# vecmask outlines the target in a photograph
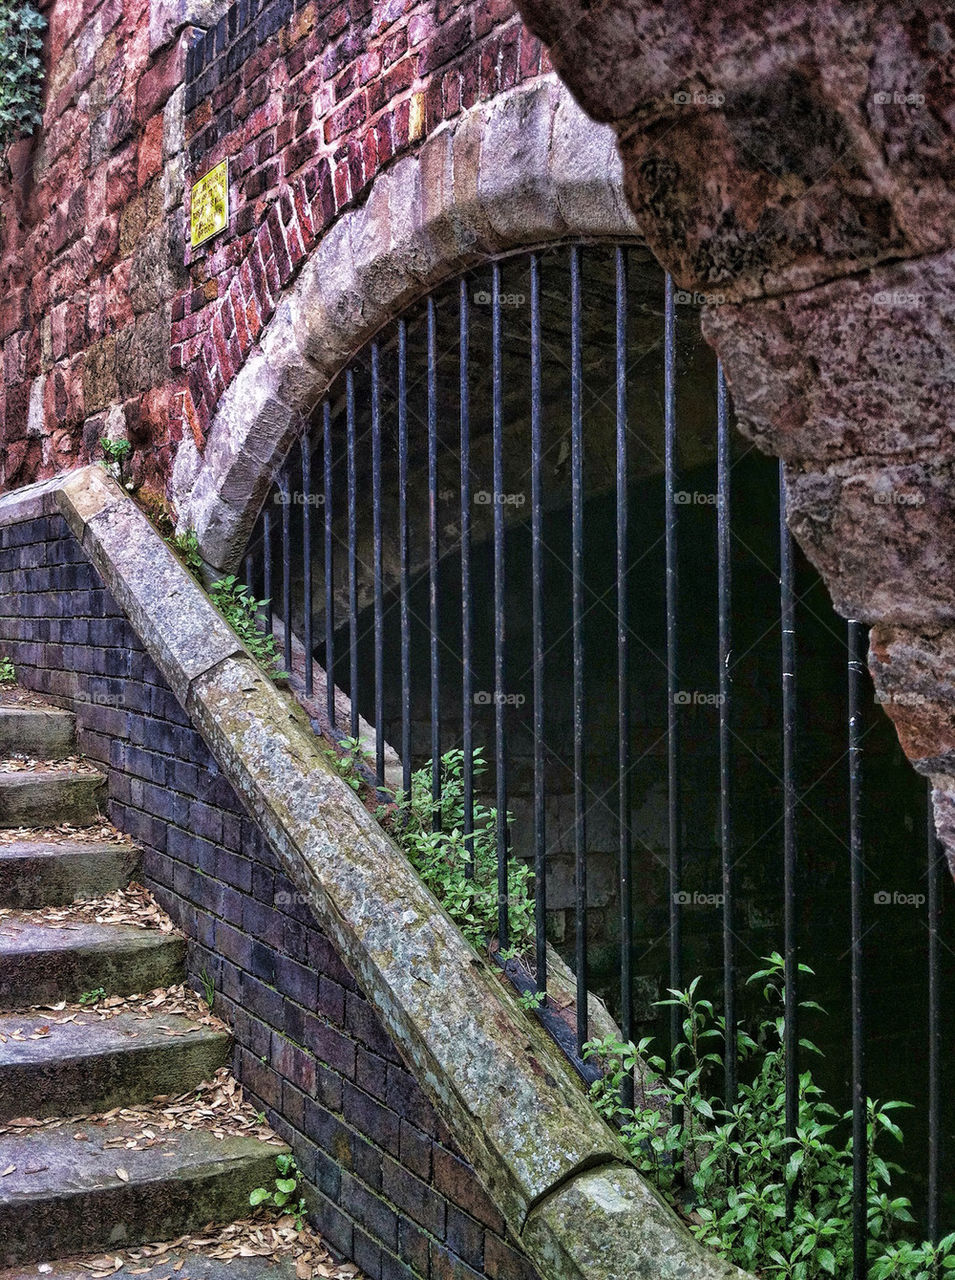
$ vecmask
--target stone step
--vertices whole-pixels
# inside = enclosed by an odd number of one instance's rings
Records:
[[[111,1270],[110,1280],[169,1280],[174,1277],[184,1280],[297,1280],[295,1261],[290,1257],[237,1257],[227,1260],[216,1259],[201,1251],[189,1250],[171,1250],[154,1260],[148,1258],[124,1263],[118,1270]],[[104,1269],[93,1265],[98,1261],[105,1262],[104,1255],[69,1259],[55,1263],[50,1270],[43,1272],[43,1280],[90,1280],[91,1273]],[[17,1267],[0,1271],[0,1280],[38,1280],[36,1266],[28,1268]]]
[[[40,760],[56,760],[71,755],[75,749],[75,718],[72,713],[56,708],[0,706],[0,759],[19,753]]]
[[[143,992],[183,982],[186,945],[184,937],[130,925],[77,923],[55,928],[12,913],[0,919],[0,1009],[11,1010],[78,1000],[82,994],[102,987],[108,995],[124,995]]]
[[[73,772],[65,770],[38,770],[32,772],[0,771],[0,827],[48,828],[67,823],[86,827],[96,821],[106,800],[106,779],[95,771]]]
[[[106,841],[58,843],[19,841],[0,846],[0,907],[24,910],[49,906],[64,906],[82,898],[98,897],[127,886],[138,868],[139,852],[127,846]]]
[[[0,1123],[19,1117],[42,1117],[97,1113],[148,1101],[158,1095],[180,1095],[210,1078],[229,1058],[231,1038],[225,1031],[173,1014],[118,1013],[103,1019],[92,1013],[81,1013],[69,1022],[58,1023],[57,1016],[37,1011],[0,1016]]]
[[[81,1128],[74,1124],[0,1136],[0,1182],[0,1265],[11,1266],[104,1249],[118,1249],[141,1243],[170,1240],[213,1223],[228,1223],[249,1214],[249,1193],[258,1186],[274,1185],[276,1156],[287,1148],[247,1136],[217,1138],[210,1130],[166,1130],[130,1121],[84,1121]],[[142,1144],[130,1149],[121,1144],[129,1139]],[[76,1141],[76,1132],[85,1132],[86,1141]],[[156,1137],[143,1136],[147,1127]]]

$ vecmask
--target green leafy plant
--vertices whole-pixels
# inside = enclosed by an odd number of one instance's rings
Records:
[[[132,445],[128,440],[122,439],[112,440],[106,437],[102,437],[99,442],[104,456],[101,463],[104,469],[120,483],[125,484],[127,488],[133,488],[125,482],[125,464],[132,452]]]
[[[200,981],[202,986],[203,998],[209,1009],[213,1008],[215,997],[215,985],[213,979],[209,976],[208,971],[204,968],[200,974]]]
[[[42,119],[42,90],[44,71],[42,57],[42,33],[47,23],[31,0],[0,0],[0,146],[5,147],[19,138],[31,135]]]
[[[274,635],[266,629],[268,600],[256,601],[245,585],[240,583],[235,575],[229,575],[211,584],[210,593],[213,602],[257,662],[272,679],[285,679],[289,674],[282,670],[280,656]]]
[[[306,1203],[300,1192],[300,1174],[294,1158],[285,1154],[276,1157],[277,1176],[273,1188],[260,1187],[252,1190],[248,1201],[252,1207],[264,1206],[274,1208],[286,1214],[291,1214],[295,1220],[296,1229],[301,1231],[304,1225],[307,1211]]]
[[[464,837],[464,806],[463,751],[455,749],[441,756],[440,831],[433,831],[435,807],[432,796],[432,773],[430,765],[413,774],[410,796],[397,795],[398,812],[395,827],[396,838],[421,877],[447,909],[469,943],[481,952],[498,933],[498,868],[496,846],[497,811],[479,803],[474,806],[474,835]],[[510,948],[518,954],[530,949],[534,934],[534,908],[531,870],[514,857],[508,861],[508,885],[507,906]],[[487,771],[480,751],[473,752],[475,777]]]
[[[636,1045],[611,1038],[588,1043],[584,1054],[603,1063],[604,1075],[590,1090],[597,1110],[618,1127],[633,1164],[689,1216],[698,1237],[741,1267],[786,1280],[840,1280],[852,1272],[852,1160],[851,1113],[840,1115],[827,1101],[808,1070],[800,1074],[796,1136],[786,1138],[783,961],[775,952],[749,982],[761,985],[769,1011],[752,1034],[740,1028],[736,1039],[742,1078],[735,1105],[725,1106],[713,1088],[721,1073],[725,1023],[698,993],[699,978],[659,1003],[681,1010],[683,1037],[668,1059],[652,1055],[649,1037]],[[891,1194],[892,1177],[901,1171],[882,1154],[886,1144],[901,1144],[902,1134],[892,1115],[907,1103],[867,1101],[869,1280],[935,1280],[941,1269],[955,1270],[955,1238],[949,1236],[936,1247],[907,1239],[913,1221],[908,1198]],[[621,1083],[643,1061],[651,1073],[632,1108],[621,1102]],[[809,1055],[820,1052],[810,1040],[800,1044]],[[806,1001],[800,1007],[821,1012],[816,1002]]]
[[[107,994],[106,990],[102,987],[97,987],[81,994],[79,998],[80,1005],[87,1006],[91,1006],[96,1004],[106,998]]]
[[[180,534],[174,534],[165,540],[179,556],[192,575],[199,580],[203,563],[197,535],[195,531],[190,529]]]
[[[14,664],[10,658],[2,658],[0,661],[0,685],[9,685],[15,683],[16,679],[16,673]]]

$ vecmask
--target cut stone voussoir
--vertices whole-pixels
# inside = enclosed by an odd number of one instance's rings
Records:
[[[16,1117],[41,1117],[103,1112],[149,1097],[186,1091],[212,1076],[228,1059],[232,1038],[222,1029],[197,1024],[186,1018],[162,1013],[149,1017],[124,1012],[106,1020],[80,1013],[64,1023],[40,1012],[0,1016],[0,1123]]]
[[[0,924],[0,1008],[11,1010],[75,999],[85,993],[102,987],[108,995],[140,992],[180,982],[183,978],[186,945],[183,937],[131,926],[80,924],[67,930],[25,922],[12,913]]]

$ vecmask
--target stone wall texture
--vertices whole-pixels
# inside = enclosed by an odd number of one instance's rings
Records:
[[[589,113],[615,127],[630,200],[650,247],[682,287],[704,295],[704,331],[722,357],[742,431],[786,461],[790,527],[822,574],[839,611],[873,624],[870,662],[880,695],[915,766],[933,778],[938,825],[955,869],[955,723],[950,676],[955,634],[952,582],[955,559],[955,440],[950,427],[955,375],[955,168],[955,15],[947,4],[738,4],[715,8],[701,3],[613,0],[595,7],[575,0],[520,0],[526,22],[544,39],[556,68]]]
[[[0,644],[16,664],[20,680],[76,713],[79,747],[109,775],[109,817],[142,846],[146,883],[189,939],[188,972],[197,988],[205,971],[216,984],[216,1011],[235,1031],[234,1071],[249,1096],[292,1147],[307,1180],[312,1217],[333,1250],[357,1263],[369,1280],[535,1280],[536,1275],[358,987],[224,778],[207,748],[61,516],[55,514],[0,529]]]

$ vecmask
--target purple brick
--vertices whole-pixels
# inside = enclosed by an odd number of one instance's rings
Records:
[[[345,1082],[343,1094],[343,1112],[345,1119],[361,1133],[369,1138],[377,1145],[394,1155],[398,1155],[400,1138],[399,1129],[399,1117],[349,1082]]]
[[[354,1043],[341,1033],[314,1017],[306,1017],[305,1030],[305,1042],[318,1059],[350,1079],[354,1077],[356,1052]]]
[[[398,1230],[398,1217],[393,1208],[351,1175],[347,1173],[342,1178],[340,1205],[354,1219],[394,1252],[397,1248]]]
[[[351,1258],[353,1251],[353,1235],[354,1225],[351,1219],[326,1197],[316,1193],[310,1203],[310,1217],[327,1244],[341,1256]]]
[[[426,1182],[431,1180],[431,1162],[432,1140],[404,1119],[400,1119],[400,1155],[401,1163],[417,1176]]]
[[[390,1038],[382,1027],[377,1015],[371,1005],[356,993],[349,992],[346,1002],[345,1027],[369,1049],[392,1062],[400,1064],[401,1060]]]

